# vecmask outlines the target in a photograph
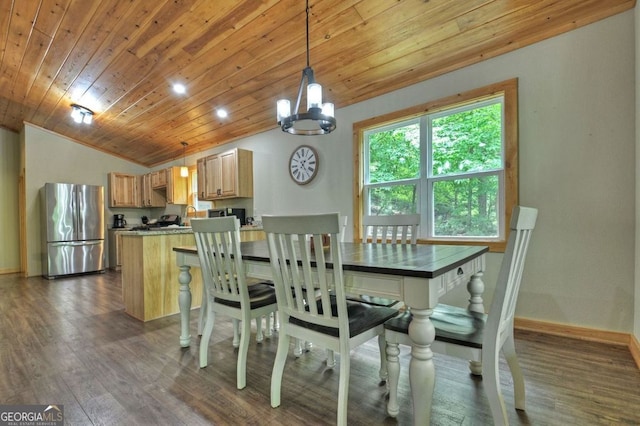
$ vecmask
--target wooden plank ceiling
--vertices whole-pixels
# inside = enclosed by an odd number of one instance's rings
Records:
[[[187,155],[276,127],[274,102],[281,97],[294,101],[305,61],[305,0],[0,0],[0,126],[18,132],[25,121],[55,132],[92,147],[150,167],[183,156],[181,141],[188,141]],[[334,102],[337,109],[422,81],[594,22],[635,7],[634,0],[310,0],[310,60],[318,81],[324,86],[324,100]],[[72,102],[96,111],[91,126],[75,124],[69,115]],[[187,95],[175,95],[170,86],[179,81],[187,86]],[[229,118],[220,120],[214,112],[219,106],[228,109]]]

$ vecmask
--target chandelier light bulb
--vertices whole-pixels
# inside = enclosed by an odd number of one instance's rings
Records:
[[[277,101],[277,121],[278,123],[282,122],[283,119],[290,116],[291,114],[291,110],[290,101],[287,99],[281,99]]]
[[[332,103],[324,103],[322,106],[322,114],[330,117],[334,117],[334,104]]]
[[[321,108],[322,104],[322,88],[320,84],[316,83],[312,83],[307,85],[307,109],[316,108]]]

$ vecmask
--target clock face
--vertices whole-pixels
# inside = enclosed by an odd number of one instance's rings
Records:
[[[316,176],[318,167],[318,157],[316,151],[310,146],[303,145],[295,149],[290,158],[289,165],[289,170],[291,178],[297,183],[301,185],[307,184]]]

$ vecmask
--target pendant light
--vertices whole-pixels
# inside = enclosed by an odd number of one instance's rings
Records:
[[[302,76],[299,88],[294,114],[291,114],[291,107],[289,99],[281,99],[277,101],[277,121],[283,131],[295,135],[319,135],[328,134],[336,128],[336,121],[334,115],[334,107],[333,103],[322,103],[322,86],[315,81],[314,72],[310,65],[309,42],[309,2],[306,0],[306,57],[307,65],[302,72]],[[305,79],[307,83],[307,112],[299,113],[299,111]]]
[[[188,143],[184,141],[181,143],[183,147],[183,166],[180,167],[180,176],[185,178],[189,176],[189,171],[187,166],[186,165],[186,148],[188,145]]]

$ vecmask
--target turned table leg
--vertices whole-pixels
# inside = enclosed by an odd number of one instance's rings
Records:
[[[475,275],[474,273],[467,285],[467,289],[470,295],[469,302],[468,310],[474,312],[485,313],[483,301],[483,295],[485,288],[484,282],[482,281],[483,273],[478,271]]]
[[[433,309],[418,309],[412,308],[413,319],[409,325],[408,333],[412,343],[411,358],[409,368],[409,374],[413,405],[413,425],[430,425],[432,401],[435,385],[435,367],[433,361],[433,353],[430,347],[435,338],[435,329],[429,317],[433,313]]]
[[[189,329],[190,323],[190,313],[192,301],[192,297],[190,289],[190,283],[192,278],[190,272],[190,266],[184,265],[179,266],[180,271],[178,279],[180,284],[179,297],[179,306],[181,317],[181,326],[180,347],[189,347],[191,337]]]
[[[468,310],[474,312],[485,313],[483,301],[483,294],[485,287],[483,280],[482,281],[483,273],[478,271],[475,275],[474,273],[466,287],[470,295]],[[469,360],[469,368],[472,374],[478,376],[482,375],[482,363],[478,361]]]

